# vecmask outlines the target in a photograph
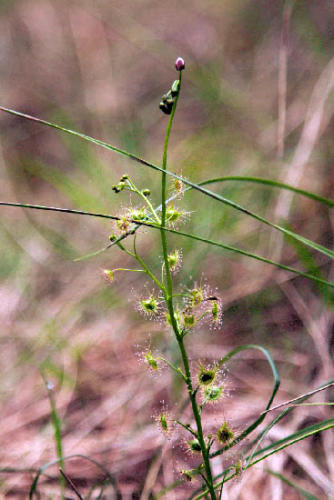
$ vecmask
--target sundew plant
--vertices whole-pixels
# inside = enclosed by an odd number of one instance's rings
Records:
[[[210,364],[202,363],[197,366],[192,365],[188,348],[195,331],[222,330],[224,290],[214,288],[204,279],[194,283],[186,289],[176,287],[175,275],[182,269],[182,238],[211,245],[223,251],[229,251],[309,279],[323,286],[333,288],[334,284],[318,274],[302,271],[256,254],[187,232],[183,228],[191,214],[179,206],[179,200],[192,190],[197,190],[204,198],[209,197],[216,202],[218,208],[227,206],[281,233],[290,241],[324,255],[329,259],[334,259],[333,251],[259,215],[211,190],[208,186],[231,180],[260,184],[291,191],[299,195],[313,199],[330,208],[334,207],[334,201],[324,198],[313,193],[271,180],[251,177],[221,177],[195,183],[168,169],[168,146],[182,85],[185,63],[180,56],[175,63],[178,78],[171,82],[169,90],[161,97],[160,109],[166,116],[167,121],[161,166],[151,163],[128,152],[86,135],[10,109],[0,107],[2,111],[49,126],[124,156],[146,168],[154,169],[161,174],[160,204],[156,208],[153,204],[149,185],[138,185],[126,172],[111,188],[127,207],[121,214],[108,214],[29,204],[2,201],[0,205],[75,214],[79,216],[97,217],[112,220],[113,230],[105,249],[109,251],[116,247],[133,259],[133,266],[126,268],[116,267],[103,270],[106,280],[116,288],[119,275],[129,272],[141,273],[147,285],[143,295],[136,299],[135,308],[149,321],[160,321],[173,338],[179,354],[179,362],[175,363],[149,346],[142,356],[152,374],[163,368],[170,370],[182,381],[191,417],[185,420],[173,414],[173,409],[163,409],[156,419],[167,439],[171,429],[179,428],[184,438],[184,445],[191,456],[191,467],[179,471],[179,477],[176,482],[157,494],[157,498],[168,496],[168,492],[182,482],[189,482],[192,489],[189,498],[208,498],[212,500],[224,497],[224,485],[266,458],[298,442],[334,426],[334,418],[311,425],[266,446],[261,446],[263,439],[273,426],[312,395],[333,385],[333,380],[324,381],[323,385],[276,407],[272,406],[280,384],[279,373],[270,353],[260,345],[250,344],[238,346],[222,358]],[[226,363],[240,352],[250,349],[257,349],[270,365],[273,380],[271,393],[265,408],[258,408],[258,417],[244,429],[235,429],[233,423],[225,419],[223,414],[214,429],[207,430],[206,417],[211,405],[223,399],[227,393],[224,372]],[[136,240],[140,237],[142,228],[160,232],[161,265],[157,275],[137,249]],[[80,498],[80,494],[63,471],[67,457],[62,455],[60,426],[51,389],[49,388],[58,454],[57,462],[61,464],[63,492],[65,478]],[[222,466],[219,474],[212,464],[215,459],[229,453],[233,458],[227,467]],[[48,465],[41,468],[31,487],[30,498],[37,494],[37,482]],[[170,245],[169,234],[179,236],[180,245],[176,247]],[[238,449],[243,443],[247,443],[243,456],[231,453],[232,448]],[[280,408],[280,412],[272,420],[270,411]],[[130,207],[129,194],[136,199],[135,205]],[[168,188],[171,181],[173,188],[172,193]],[[84,257],[94,257],[94,253]]]

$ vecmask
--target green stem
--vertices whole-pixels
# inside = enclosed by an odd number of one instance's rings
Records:
[[[186,377],[182,371],[181,368],[178,368],[170,362],[170,361],[163,357],[158,357],[155,359],[163,361],[165,363],[178,375],[182,377],[185,382],[186,382]]]
[[[163,154],[161,186],[161,237],[164,261],[166,273],[167,288],[167,292],[166,300],[174,331],[178,332],[178,327],[175,320],[173,312],[172,289],[172,280],[168,258],[167,241],[165,230],[164,228],[166,224],[166,184],[167,174],[166,172],[168,147],[172,125],[181,88],[181,81],[182,73],[180,70],[179,75],[179,91],[176,97],[169,120],[166,132],[164,144]]]
[[[197,430],[197,437],[201,448],[205,471],[206,475],[205,480],[210,494],[211,500],[215,500],[216,498],[210,464],[209,451],[204,439],[200,411],[196,401],[196,393],[193,389],[188,357],[185,348],[183,338],[183,333],[180,329],[174,314],[173,297],[173,286],[171,273],[168,258],[167,239],[165,230],[166,222],[166,195],[167,157],[169,140],[174,116],[181,88],[181,70],[179,73],[179,91],[175,99],[166,132],[164,144],[162,168],[161,189],[161,225],[160,229],[163,254],[163,259],[165,268],[167,285],[166,289],[165,298],[169,313],[172,327],[176,337],[182,358],[185,371],[185,383],[186,383],[194,417],[196,422]]]
[[[204,467],[206,473],[206,477],[210,494],[212,500],[216,500],[215,491],[213,485],[213,480],[210,463],[209,452],[204,439],[201,419],[200,410],[197,404],[196,399],[196,393],[198,392],[193,390],[190,370],[188,357],[185,349],[184,342],[182,337],[177,337],[177,339],[183,362],[185,371],[187,388],[192,407],[194,417],[196,422],[197,430],[197,436],[199,443],[201,447]]]

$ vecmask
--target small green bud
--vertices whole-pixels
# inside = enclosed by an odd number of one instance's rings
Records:
[[[122,216],[124,217],[119,218],[121,219],[117,221],[116,224],[118,228],[121,232],[126,232],[130,224],[126,217]]]
[[[213,301],[212,306],[212,307],[211,311],[213,320],[216,321],[218,320],[219,310],[219,308],[218,301]]]
[[[177,179],[174,179],[174,187],[176,191],[179,196],[183,196],[184,192],[183,188],[183,184],[181,180]]]
[[[185,313],[187,314],[183,314],[183,320],[185,328],[193,328],[197,322],[195,316],[192,314],[191,313],[189,314]]]
[[[142,194],[146,197],[150,196],[151,192],[150,189],[147,188],[142,190]]]
[[[112,186],[112,190],[116,193],[117,193],[121,192],[124,188],[125,187],[125,183],[124,182],[120,182],[117,184]]]
[[[158,370],[158,363],[156,359],[156,358],[153,357],[151,352],[150,351],[145,354],[145,359],[146,361],[149,365],[154,371]]]
[[[232,441],[234,437],[234,433],[230,428],[227,423],[228,422],[224,422],[222,426],[218,429],[217,434],[216,432],[217,439],[221,444],[226,445],[231,441]]]
[[[146,208],[141,208],[137,209],[133,209],[129,211],[129,218],[136,221],[141,221],[147,218],[147,213],[145,209]]]
[[[129,179],[129,175],[128,174],[124,174],[121,178],[120,180],[121,182]]]
[[[112,243],[113,242],[117,240],[117,236],[115,234],[111,234],[109,237],[109,239]]]
[[[163,431],[167,433],[169,429],[168,428],[167,416],[166,413],[162,413],[158,418],[158,420],[160,424]]]
[[[175,80],[172,85],[171,90],[171,94],[174,98],[175,97],[178,95],[179,91],[180,84],[179,80]]]
[[[168,255],[168,261],[170,268],[170,269],[172,272],[177,270],[180,268],[181,264],[182,257],[182,253],[180,250],[176,249],[172,252],[169,254]]]
[[[192,474],[190,470],[181,470],[181,472],[180,472],[182,476],[183,476],[185,480],[190,482],[191,480],[192,482]]]
[[[202,288],[193,288],[195,289],[191,290],[191,298],[192,306],[194,307],[200,305],[204,299],[204,296]]]
[[[188,441],[188,443],[189,447],[192,452],[201,452],[201,447],[199,442],[198,439],[195,438],[195,439]]]
[[[114,279],[114,272],[111,270],[105,269],[103,272],[104,275],[108,282],[112,283]]]
[[[236,476],[239,476],[241,474],[242,470],[242,461],[240,458],[237,463],[235,465],[235,472]]]

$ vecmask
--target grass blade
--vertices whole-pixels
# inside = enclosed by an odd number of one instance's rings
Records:
[[[250,468],[271,455],[302,440],[329,429],[334,427],[334,419],[329,419],[303,429],[285,438],[275,442],[263,449],[256,452],[253,456],[258,456],[265,451],[268,451],[268,453],[264,454],[247,465],[243,470],[246,470]],[[235,471],[227,477],[215,484],[215,489],[221,486],[221,484],[233,479],[236,475]],[[205,491],[192,498],[195,500],[199,500],[206,497],[208,491]],[[227,472],[225,471],[219,475],[221,476]],[[250,457],[246,457],[246,460]]]
[[[276,477],[286,484],[290,486],[297,491],[304,497],[308,500],[319,500],[314,496],[287,478],[285,476],[270,469],[266,469],[267,472],[272,475]]]
[[[274,362],[268,350],[263,347],[259,345],[253,344],[240,345],[218,361],[218,365],[220,366],[224,365],[227,361],[240,352],[250,349],[256,349],[262,352],[265,356],[271,369],[273,377],[273,389],[266,407],[266,411],[269,409],[276,394],[278,390],[280,383],[280,377],[278,371]],[[236,444],[240,442],[254,430],[257,426],[261,424],[264,419],[265,414],[261,414],[258,418],[228,445],[210,454],[211,458],[219,455]]]
[[[169,175],[179,180],[183,183],[212,198],[231,207],[240,212],[251,217],[260,222],[268,226],[281,232],[286,235],[299,241],[305,245],[333,259],[334,259],[334,252],[331,250],[277,224],[276,224],[232,201],[207,189],[200,185],[187,180],[171,172],[149,162],[133,154],[87,135],[58,125],[54,123],[34,117],[30,115],[23,113],[1,106],[0,110],[16,116],[31,120],[38,123],[54,128],[58,130],[75,136],[117,153],[145,166],[160,172],[164,172]]]
[[[282,189],[291,191],[297,194],[307,197],[325,205],[331,208],[334,208],[334,200],[329,199],[316,194],[309,191],[297,188],[288,184],[273,180],[255,177],[245,176],[226,176],[222,177],[219,177],[206,180],[198,183],[198,185],[202,186],[211,184],[231,181],[242,182],[248,182]],[[184,191],[187,191],[193,188],[188,188]]]
[[[204,238],[191,234],[168,228],[163,228],[165,231],[185,237],[227,250],[274,266],[281,269],[288,271],[305,278],[310,279],[315,282],[334,288],[334,283],[325,280],[319,277],[298,270],[294,268],[274,261],[242,249]],[[109,219],[114,220],[119,220],[119,217],[106,214],[63,208],[29,204],[6,202],[0,202],[0,206],[4,206],[24,208],[51,211],[66,213],[77,215],[89,216]],[[76,259],[78,261],[86,259],[92,256],[98,255],[126,237],[127,235],[120,237],[117,241],[97,251]],[[143,222],[133,221],[136,225],[160,229],[159,226]]]

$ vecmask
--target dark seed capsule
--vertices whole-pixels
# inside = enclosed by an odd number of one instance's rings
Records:
[[[161,111],[166,114],[168,115],[171,114],[172,108],[172,106],[168,105],[166,102],[162,101],[161,101],[159,105]]]

